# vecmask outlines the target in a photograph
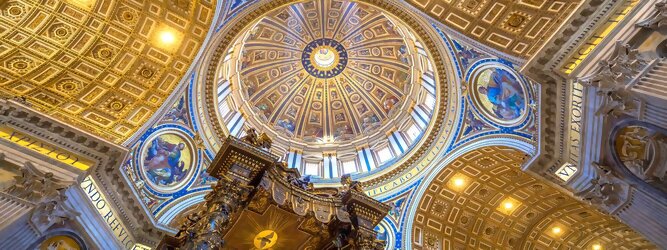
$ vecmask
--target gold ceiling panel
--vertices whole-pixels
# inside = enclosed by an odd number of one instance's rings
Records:
[[[595,249],[597,244],[602,249],[656,249],[651,243],[625,225],[570,197],[525,173],[521,172],[519,167],[523,162],[524,154],[516,150],[502,147],[486,147],[465,154],[448,165],[430,184],[419,203],[413,226],[413,236],[412,243],[415,249]]]
[[[29,0],[0,2],[0,91],[4,97],[23,97],[34,107],[47,114],[117,143],[131,136],[161,105],[183,76],[194,59],[207,34],[214,12],[215,0],[186,1],[176,0],[148,1],[144,0],[126,1],[98,0]]]
[[[439,21],[473,39],[507,54],[523,58],[531,57],[549,37],[577,7],[581,0],[408,0],[410,4]]]

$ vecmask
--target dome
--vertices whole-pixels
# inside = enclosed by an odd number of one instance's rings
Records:
[[[323,179],[332,179],[347,173],[358,174],[386,168],[410,153],[428,127],[437,105],[435,71],[427,50],[405,23],[376,7],[356,2],[319,0],[292,4],[275,9],[253,23],[238,36],[221,63],[216,74],[218,114],[231,135],[242,136],[246,128],[251,127],[266,133],[274,140],[273,153],[284,156],[290,166],[301,170],[303,174],[317,176]]]

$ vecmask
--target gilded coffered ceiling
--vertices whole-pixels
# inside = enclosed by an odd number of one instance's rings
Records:
[[[450,27],[475,40],[507,54],[523,58],[529,58],[538,51],[541,46],[577,7],[582,1],[578,0],[451,0],[408,0],[410,4]]]
[[[524,160],[524,154],[516,150],[503,147],[486,147],[467,153],[450,163],[429,185],[423,197],[419,202],[412,230],[412,243],[415,249],[605,249],[656,249],[647,240],[629,228],[608,215],[603,215],[592,208],[576,200],[523,172],[518,168]]]
[[[0,90],[4,97],[22,97],[35,108],[65,122],[71,123],[87,131],[118,143],[132,135],[162,104],[191,65],[208,32],[215,8],[215,0],[188,1],[176,0],[148,1],[73,0],[33,0],[29,1],[3,1],[0,5]]]

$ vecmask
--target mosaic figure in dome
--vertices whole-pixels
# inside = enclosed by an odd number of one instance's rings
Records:
[[[365,104],[361,103],[363,104],[361,104],[358,106],[357,107],[359,113],[362,114],[368,111],[368,109]]]
[[[381,99],[382,98],[385,96],[385,92],[379,89],[376,89],[374,94],[376,94],[374,95]]]
[[[277,124],[278,126],[283,128],[293,133],[294,133],[295,129],[295,126],[293,121],[289,119],[282,119],[277,122]]]
[[[309,138],[319,139],[323,137],[323,131],[321,127],[319,126],[313,126],[311,127],[310,127],[306,130],[305,137],[311,137]]]
[[[248,84],[246,88],[248,96],[252,96],[256,91],[254,85],[250,84]]]
[[[345,139],[343,138],[351,137],[353,134],[352,128],[347,124],[345,124],[341,126],[337,126],[335,131],[334,134],[334,138],[339,139]]]
[[[265,117],[269,117],[272,114],[273,110],[269,105],[265,103],[262,103],[256,106],[256,108],[260,110]]]
[[[287,111],[287,114],[293,117],[295,117],[297,112],[297,109],[294,107],[289,107]]]
[[[380,121],[378,117],[375,115],[370,115],[365,117],[364,116],[362,126],[364,130],[366,130],[374,127],[378,125],[379,125]]]
[[[463,49],[458,51],[458,55],[461,61],[462,65],[464,69],[468,67],[472,61],[482,56],[482,55],[475,50],[474,49],[462,48]]]
[[[185,98],[183,97],[181,98],[180,98],[178,103],[173,106],[167,113],[165,116],[164,120],[169,121],[176,122],[180,121],[184,123],[187,123],[188,112],[185,103]]]
[[[483,122],[475,116],[473,112],[469,109],[466,113],[465,123],[466,121],[467,126],[463,134],[466,135],[472,132],[474,132],[481,131],[485,126]]]
[[[386,112],[388,112],[400,101],[394,96],[388,96],[383,103],[383,107]]]
[[[191,159],[190,151],[186,149],[186,145],[182,138],[174,135],[161,135],[151,141],[149,147],[146,151],[144,159],[144,170],[146,175],[151,182],[159,186],[170,186],[184,179],[188,172]]]
[[[477,90],[480,94],[480,98],[482,99],[482,103],[485,107],[499,118],[505,120],[511,120],[519,118],[525,109],[525,96],[521,84],[517,78],[507,71],[499,68],[490,69],[483,73],[482,74],[477,85]]]
[[[197,181],[198,184],[203,186],[214,182],[218,180],[217,179],[209,175],[207,171],[207,167],[205,168],[204,168],[199,177]]]
[[[311,114],[310,117],[309,122],[314,123],[320,123],[320,121],[319,116],[315,114]]]

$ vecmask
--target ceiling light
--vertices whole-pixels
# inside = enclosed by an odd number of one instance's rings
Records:
[[[592,247],[593,250],[602,250],[602,245],[600,244],[593,244]]]
[[[514,206],[514,204],[512,202],[508,201],[503,204],[503,205],[505,209],[509,209],[508,210],[513,208]]]
[[[500,203],[496,209],[498,211],[506,215],[511,215],[515,211],[520,208],[520,207],[522,203],[519,201],[511,197],[507,197]]]
[[[557,235],[561,233],[562,231],[563,230],[559,227],[557,226],[552,228],[552,233]]]
[[[465,180],[461,178],[456,178],[454,181],[454,185],[458,187],[460,187],[464,185],[465,184]]]
[[[161,32],[159,36],[160,38],[160,42],[161,42],[166,45],[172,44],[176,41],[176,37],[174,33],[170,31],[165,30]]]

